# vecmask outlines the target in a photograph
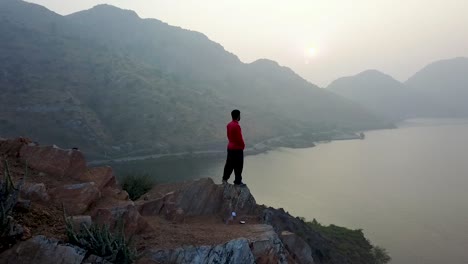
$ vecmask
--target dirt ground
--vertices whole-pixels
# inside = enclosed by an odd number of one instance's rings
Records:
[[[138,250],[143,250],[148,248],[171,249],[187,245],[192,245],[196,246],[203,245],[212,245],[221,244],[234,239],[243,237],[248,239],[252,234],[252,230],[256,225],[260,223],[258,217],[254,216],[248,216],[237,219],[229,224],[224,223],[219,217],[213,216],[206,216],[186,218],[184,222],[176,224],[156,216],[151,217],[144,217],[155,231],[148,233],[136,238],[136,245]],[[246,224],[239,224],[240,219],[246,221]]]

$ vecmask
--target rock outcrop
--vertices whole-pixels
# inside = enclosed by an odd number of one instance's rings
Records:
[[[80,248],[67,244],[60,244],[58,240],[44,237],[45,236],[37,236],[25,241],[19,243],[12,248],[0,254],[0,263],[9,264],[20,264],[24,263],[45,264],[55,263],[68,264],[81,264],[87,252]]]
[[[140,198],[137,202],[141,214],[146,216],[157,215],[170,216],[175,210],[182,210],[186,216],[215,215],[219,215],[224,218],[230,216],[231,212],[235,211],[238,215],[247,214],[254,214],[257,210],[257,206],[254,198],[251,194],[249,189],[232,185],[216,185],[210,177],[201,179],[174,184],[175,183],[163,184],[157,185],[147,194]]]

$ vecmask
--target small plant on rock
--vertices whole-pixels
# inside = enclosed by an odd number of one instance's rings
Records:
[[[118,223],[115,232],[111,232],[109,225],[98,225],[94,224],[90,226],[85,225],[81,225],[81,229],[78,233],[74,230],[72,221],[66,214],[64,209],[64,217],[66,225],[66,234],[70,243],[76,245],[89,251],[89,253],[99,256],[112,263],[117,264],[133,264],[137,257],[137,252],[132,246],[132,242],[131,238],[127,240],[124,233],[123,222]]]
[[[128,192],[129,196],[131,200],[135,200],[139,198],[144,194],[148,192],[154,186],[154,182],[149,175],[145,174],[139,174],[141,175],[134,174],[130,174],[132,175],[127,175],[123,177],[122,182],[122,189]]]

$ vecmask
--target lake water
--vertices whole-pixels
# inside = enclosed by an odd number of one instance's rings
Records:
[[[392,263],[468,263],[468,122],[464,120],[418,120],[404,123],[397,129],[367,132],[365,140],[336,141],[305,149],[280,149],[263,154],[245,157],[244,179],[253,193],[258,203],[284,208],[294,216],[302,216],[309,220],[315,219],[324,224],[334,224],[356,229],[362,229],[371,242],[387,249],[393,259]],[[224,163],[222,159],[196,159],[155,162],[147,161],[159,169],[159,179],[168,180],[187,178],[212,177],[219,183]]]

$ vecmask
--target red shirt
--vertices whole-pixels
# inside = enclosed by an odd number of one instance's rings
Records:
[[[227,127],[227,136],[229,141],[228,148],[230,150],[244,150],[245,146],[244,139],[243,141],[242,131],[238,121],[234,120],[228,124]]]

